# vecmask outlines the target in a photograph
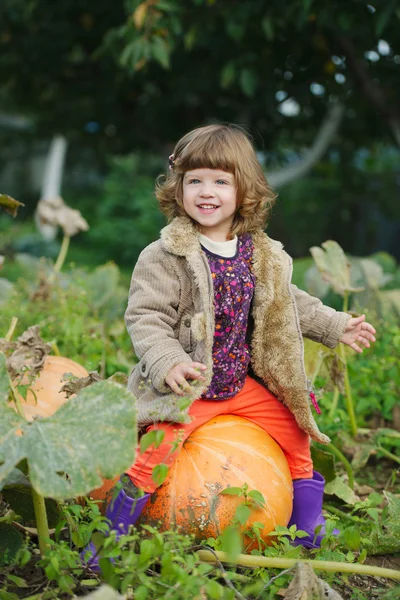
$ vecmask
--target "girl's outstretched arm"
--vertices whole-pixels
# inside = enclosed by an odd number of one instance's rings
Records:
[[[351,316],[347,313],[338,311],[330,307],[326,306],[317,298],[310,295],[293,284],[291,284],[291,291],[295,301],[302,335],[314,341],[321,343],[330,348],[335,348],[341,340]]]

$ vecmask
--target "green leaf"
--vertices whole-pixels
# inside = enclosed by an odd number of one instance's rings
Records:
[[[304,277],[305,283],[308,293],[321,299],[325,298],[330,289],[330,285],[325,281],[323,279],[315,263],[306,270]]]
[[[229,88],[232,83],[234,82],[236,73],[236,68],[235,64],[231,61],[224,65],[224,66],[221,72],[221,86],[224,90],[225,89]]]
[[[273,21],[272,17],[268,16],[266,16],[262,19],[261,23],[261,27],[268,41],[272,41],[274,37],[274,28]]]
[[[221,543],[221,551],[228,553],[228,560],[232,561],[236,561],[235,560],[242,550],[242,536],[237,527],[229,526],[222,532],[220,537]]]
[[[339,475],[335,479],[326,484],[325,489],[325,493],[329,495],[335,495],[341,499],[349,505],[353,505],[360,500],[359,498],[354,492],[344,481]]]
[[[167,41],[163,38],[159,36],[153,36],[151,47],[153,56],[158,63],[166,69],[170,68],[170,57],[171,49]]]
[[[235,519],[237,519],[241,525],[244,525],[250,517],[251,511],[250,507],[245,504],[240,504],[237,508],[235,512]]]
[[[14,575],[8,574],[7,577],[7,579],[16,585],[17,587],[22,588],[27,588],[28,586],[27,582],[22,578]]]
[[[15,558],[18,551],[21,547],[23,543],[23,538],[21,534],[11,525],[7,524],[2,524],[0,527],[0,567],[11,564]]]
[[[60,500],[83,495],[100,486],[104,478],[111,478],[125,471],[134,461],[137,438],[136,427],[136,411],[133,397],[125,388],[104,380],[82,390],[59,409],[53,416],[27,423],[11,409],[0,403],[0,489],[11,471],[23,458],[27,459],[31,484],[40,495]],[[22,432],[22,436],[17,434],[18,429]]]
[[[210,580],[205,584],[206,597],[211,599],[214,600],[219,600],[223,598],[224,598],[224,588],[214,580]]]
[[[254,502],[260,506],[264,506],[265,504],[265,499],[262,493],[257,490],[251,490],[248,494],[249,498],[251,498]]]
[[[198,33],[199,33],[196,27],[191,27],[185,35],[184,38],[184,45],[186,50],[191,50],[194,46],[198,38]]]
[[[335,462],[334,458],[332,454],[328,452],[323,450],[312,442],[311,447],[311,456],[313,461],[314,469],[323,475],[324,478],[327,483],[334,480],[336,476]]]
[[[244,24],[239,22],[235,20],[228,20],[226,23],[226,30],[228,34],[232,39],[236,41],[240,41],[242,38],[245,32],[245,28]]]
[[[107,304],[113,297],[117,289],[120,275],[118,267],[113,263],[108,263],[97,268],[90,274],[88,276],[88,284],[87,288],[89,291],[91,304],[97,309]]]
[[[10,196],[5,194],[0,194],[0,207],[8,213],[12,215],[14,218],[17,214],[18,210],[20,206],[25,206],[24,204],[16,200]]]
[[[388,507],[388,515],[382,524],[380,530],[379,530],[371,535],[370,542],[371,542],[368,553],[377,555],[392,554],[400,552],[400,498],[390,492],[384,491],[384,495],[387,501]]]
[[[164,439],[165,435],[165,431],[161,429],[155,429],[143,435],[140,440],[140,449],[141,455],[153,444],[155,449],[159,447]]]
[[[322,248],[318,247],[314,247],[310,248],[310,252],[322,276],[323,280],[331,285],[335,291],[343,296],[347,292],[355,292],[362,291],[364,288],[356,288],[351,286],[350,281],[350,274],[351,264],[339,244],[331,239],[322,244]]]
[[[2,494],[4,498],[18,516],[22,517],[24,524],[34,524],[36,521],[31,490],[30,486],[18,484],[10,485],[10,478],[7,479],[7,484],[2,490]],[[45,501],[49,527],[55,527],[59,521],[60,513],[57,503],[48,497]]]
[[[350,550],[354,551],[358,551],[360,547],[361,543],[361,536],[358,528],[354,526],[350,526],[345,529],[342,533],[343,538],[346,545]]]
[[[239,487],[229,487],[219,492],[219,494],[226,495],[230,495],[239,496],[243,495],[243,489]]]
[[[160,486],[165,480],[167,476],[168,472],[168,466],[165,464],[159,464],[154,467],[152,471],[152,478],[154,482],[158,486]]]
[[[258,84],[256,76],[253,70],[248,68],[245,68],[241,70],[239,79],[241,87],[246,96],[250,97],[254,96],[254,94]]]

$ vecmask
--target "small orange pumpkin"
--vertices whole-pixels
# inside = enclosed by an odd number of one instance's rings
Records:
[[[43,368],[28,390],[25,400],[21,397],[21,405],[27,420],[31,421],[37,416],[44,417],[48,417],[54,414],[67,400],[66,394],[59,391],[63,384],[62,378],[65,373],[71,373],[77,377],[84,377],[89,374],[84,367],[68,358],[60,356],[47,356],[44,362]],[[14,402],[11,402],[12,407],[15,408]]]
[[[198,541],[219,535],[233,520],[236,509],[244,500],[243,496],[224,495],[219,492],[228,487],[242,487],[246,482],[249,490],[258,490],[265,498],[265,506],[253,508],[250,516],[243,528],[245,532],[255,521],[265,524],[259,533],[266,544],[272,543],[268,534],[278,525],[287,526],[292,510],[292,480],[286,459],[280,447],[265,431],[251,421],[231,415],[216,417],[194,431],[184,443],[181,451],[170,469],[166,480],[152,495],[141,517],[141,523],[157,526],[162,530],[178,529],[182,533],[193,534]]]

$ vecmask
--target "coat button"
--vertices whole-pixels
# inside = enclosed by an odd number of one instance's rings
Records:
[[[184,321],[184,325],[189,328],[191,325],[191,320],[190,318],[186,318]]]

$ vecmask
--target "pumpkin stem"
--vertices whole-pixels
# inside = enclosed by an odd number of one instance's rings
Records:
[[[31,489],[36,523],[38,534],[39,547],[41,555],[43,556],[46,550],[49,545],[48,541],[50,537],[47,515],[44,497],[35,491],[33,487]]]

